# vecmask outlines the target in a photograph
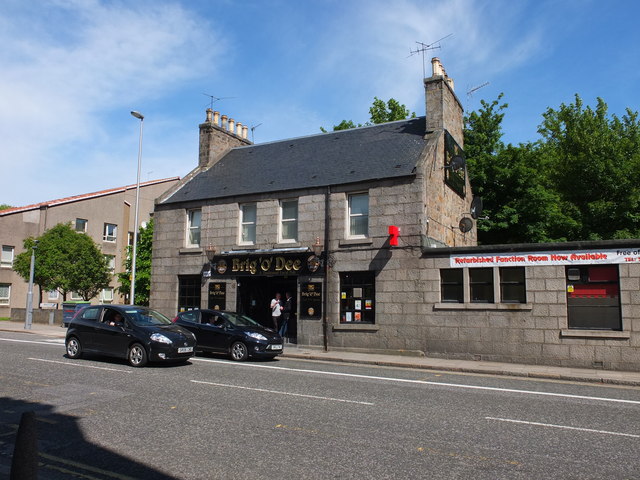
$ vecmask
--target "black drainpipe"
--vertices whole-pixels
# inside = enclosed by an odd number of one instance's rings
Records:
[[[330,196],[331,191],[330,186],[327,186],[325,194],[325,210],[324,233],[324,261],[323,265],[324,273],[323,304],[322,308],[323,314],[322,316],[323,342],[324,351],[328,351],[328,321],[327,317],[328,299],[329,277],[329,262],[330,252],[329,248],[330,234],[330,216],[329,212]]]

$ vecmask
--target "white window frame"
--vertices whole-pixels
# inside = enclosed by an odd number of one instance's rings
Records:
[[[76,218],[75,225],[75,231],[79,233],[87,233],[88,225],[88,220],[86,219],[80,218]],[[82,229],[78,229],[78,221],[80,221],[84,222],[84,228]]]
[[[115,272],[116,260],[116,259],[115,255],[104,254],[105,259],[109,269],[111,273]]]
[[[2,245],[2,248],[0,260],[0,267],[5,268],[12,268],[15,257],[15,247],[8,245]]]
[[[114,291],[113,287],[106,287],[108,288],[103,288],[101,292],[101,302],[104,303],[112,303],[114,299]]]
[[[239,205],[240,213],[239,243],[241,245],[253,245],[256,243],[257,209],[257,204],[253,203],[243,204]],[[253,209],[253,220],[247,220],[247,213],[249,209]]]
[[[48,300],[58,300],[59,298],[59,291],[57,290],[51,290],[49,291],[48,292]]]
[[[84,300],[81,295],[77,292],[73,291],[71,291],[69,295],[71,301],[80,301]]]
[[[7,293],[6,296],[2,295],[1,297],[0,295],[0,305],[8,305],[10,304],[11,292],[11,284],[0,284],[0,292],[2,292],[2,288],[6,288]]]
[[[299,216],[298,199],[288,199],[280,201],[279,243],[294,243],[298,241],[298,230]],[[290,218],[285,217],[285,204],[295,204],[295,216]],[[294,237],[285,237],[284,231],[293,224],[294,233]]]
[[[346,231],[346,237],[350,239],[362,239],[369,238],[369,192],[356,192],[348,194],[347,201]],[[352,200],[356,197],[361,197],[366,195],[367,201],[367,208],[366,213],[352,213]],[[352,219],[358,219],[361,218],[366,218],[366,233],[362,234],[357,233],[353,233],[352,226]]]
[[[117,231],[118,227],[117,224],[105,223],[104,224],[103,237],[103,241],[113,243],[115,243],[117,239]],[[109,227],[113,227],[112,229]]]
[[[201,235],[202,213],[202,209],[192,209],[187,211],[187,219],[186,242],[186,247],[201,247]],[[197,226],[194,220],[196,212],[198,215]]]

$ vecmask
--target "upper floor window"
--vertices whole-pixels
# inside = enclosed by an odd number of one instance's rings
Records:
[[[88,220],[80,218],[76,218],[75,225],[75,231],[81,233],[85,233],[87,232]]]
[[[114,297],[113,295],[114,289],[111,287],[107,287],[109,288],[104,288],[101,293],[101,301],[104,303],[109,303],[113,302]]]
[[[12,246],[3,245],[1,254],[0,267],[6,268],[10,268],[13,266],[14,256],[14,247]]]
[[[10,300],[11,284],[0,284],[0,305],[8,305],[10,302]]]
[[[117,225],[108,223],[104,223],[104,231],[103,240],[107,242],[115,242],[117,237]]]
[[[79,301],[84,300],[80,293],[73,291],[71,291],[70,294],[70,299],[73,301]]]
[[[280,240],[286,242],[292,242],[297,240],[298,232],[298,200],[282,200],[280,204],[281,228]]]
[[[127,245],[129,246],[133,246],[134,240],[134,232],[128,232],[127,239]]]
[[[187,246],[198,247],[200,246],[201,232],[201,209],[195,209],[193,210],[188,210],[187,215],[188,216],[187,223]]]
[[[246,204],[240,206],[240,212],[241,216],[240,220],[241,224],[240,235],[240,243],[245,244],[256,244],[256,232],[257,212],[257,208],[256,204]]]
[[[48,299],[51,300],[58,300],[59,298],[59,291],[57,290],[52,290],[48,291]]]
[[[113,272],[115,271],[115,256],[113,255],[104,255],[105,259],[106,262],[110,271]]]
[[[348,219],[349,223],[348,232],[348,236],[354,238],[364,238],[368,237],[369,198],[368,193],[349,194],[348,201]]]

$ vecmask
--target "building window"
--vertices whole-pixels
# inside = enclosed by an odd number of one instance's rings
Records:
[[[130,248],[131,247],[133,246],[134,238],[134,232],[128,232],[127,239],[127,244]]]
[[[12,246],[3,245],[1,254],[0,267],[5,268],[10,268],[13,266],[14,256],[14,247]]]
[[[240,206],[241,220],[241,231],[240,244],[256,244],[256,232],[257,210],[257,206],[254,204],[246,204]]]
[[[113,272],[115,271],[115,256],[113,255],[104,255],[105,260],[110,271]]]
[[[0,305],[8,305],[10,302],[11,284],[0,284]]]
[[[88,220],[80,218],[76,218],[75,225],[75,231],[81,233],[85,233],[87,232]]]
[[[201,209],[197,209],[193,210],[187,210],[187,223],[187,247],[200,247],[201,229]]]
[[[81,301],[83,300],[82,296],[78,293],[74,291],[73,291],[71,292],[70,293],[70,299],[73,301]]]
[[[581,265],[581,266],[566,266],[566,282],[568,317],[568,326],[571,329],[622,330],[620,299],[619,274],[617,265]]]
[[[525,267],[499,267],[500,289],[500,301],[503,303],[526,303]]]
[[[469,272],[470,302],[475,303],[494,303],[494,298],[493,273],[493,268],[471,268]]]
[[[179,312],[201,307],[201,279],[199,275],[190,275],[188,276],[179,276],[178,307]]]
[[[298,232],[298,200],[283,200],[280,205],[281,227],[281,232],[280,239],[284,242],[294,242],[297,240]]]
[[[113,302],[113,289],[114,288],[110,287],[108,288],[104,288],[101,293],[101,301],[104,303],[109,303]]]
[[[349,232],[348,236],[352,238],[366,238],[368,234],[369,201],[369,197],[368,193],[361,193],[357,194],[353,194],[348,196],[348,206]]]
[[[59,294],[58,290],[52,290],[48,291],[48,299],[51,300],[58,300],[59,298]]]
[[[374,272],[367,271],[365,272],[340,272],[340,323],[346,323],[356,322],[365,323],[375,323],[375,276]]]
[[[108,223],[104,223],[104,233],[103,240],[107,242],[115,242],[117,237],[117,225]]]
[[[457,268],[459,269],[444,269],[440,270],[441,282],[441,302],[448,302],[463,303],[464,299],[463,278],[463,269]]]

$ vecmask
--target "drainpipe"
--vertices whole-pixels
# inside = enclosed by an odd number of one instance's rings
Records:
[[[328,351],[328,321],[327,317],[328,299],[329,277],[329,262],[330,220],[329,208],[331,191],[330,186],[327,186],[325,194],[325,210],[324,233],[324,240],[325,256],[323,268],[324,270],[323,306],[322,305],[323,317],[322,315],[323,343],[324,351]]]

